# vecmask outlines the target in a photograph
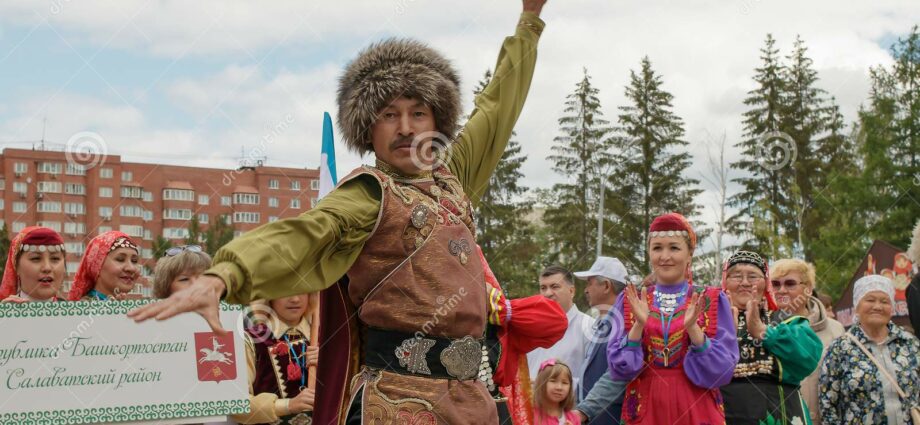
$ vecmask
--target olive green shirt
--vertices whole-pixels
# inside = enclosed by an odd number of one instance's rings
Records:
[[[371,236],[380,210],[381,190],[377,181],[368,176],[361,176],[341,184],[321,200],[316,207],[298,216],[265,224],[233,240],[216,253],[212,267],[204,273],[220,277],[227,286],[226,301],[241,304],[257,299],[272,299],[325,289],[345,275],[360,253],[366,240]],[[524,104],[531,82],[536,60],[536,46],[544,24],[534,13],[523,12],[514,36],[507,37],[502,46],[493,77],[486,87],[475,99],[475,109],[451,149],[447,167],[459,180],[475,207],[504,151]]]

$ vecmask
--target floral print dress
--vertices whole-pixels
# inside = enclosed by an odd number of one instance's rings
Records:
[[[821,370],[819,399],[824,423],[831,424],[888,424],[882,382],[885,378],[873,363],[856,344],[844,335],[834,340],[829,347]],[[899,385],[908,396],[910,400],[901,400],[900,422],[891,423],[912,424],[909,407],[920,405],[920,341],[900,327],[889,322],[889,337],[885,343],[891,358],[891,363],[895,369],[891,374],[897,379]],[[869,340],[860,326],[855,326],[848,331],[875,354],[871,347],[876,343]]]

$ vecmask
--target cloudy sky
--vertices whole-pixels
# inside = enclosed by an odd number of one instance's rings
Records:
[[[474,0],[454,2],[416,0],[243,2],[237,1],[120,0],[116,2],[4,0],[0,5],[0,139],[2,147],[29,147],[45,133],[45,140],[60,147],[84,130],[100,134],[108,152],[131,161],[234,168],[243,148],[250,150],[262,146],[270,166],[318,167],[322,112],[335,113],[336,78],[345,63],[370,42],[394,35],[423,39],[452,58],[462,74],[465,106],[473,104],[470,92],[485,70],[493,66],[502,38],[513,32],[521,2]],[[652,1],[550,0],[542,13],[547,26],[542,38],[536,72],[528,101],[516,129],[529,160],[523,165],[528,187],[547,187],[563,178],[549,171],[548,155],[566,97],[586,67],[599,90],[604,113],[613,120],[630,72],[646,54],[674,97],[675,112],[684,119],[691,150],[700,165],[690,171],[694,178],[705,172],[705,145],[725,135],[731,145],[739,139],[744,94],[753,87],[752,77],[765,36],[772,32],[785,56],[798,33],[805,40],[821,79],[820,86],[837,98],[849,122],[867,95],[869,67],[892,62],[888,47],[920,21],[920,9],[914,0],[884,1]],[[340,176],[363,161],[339,145],[338,156]],[[712,204],[711,191],[699,201]]]

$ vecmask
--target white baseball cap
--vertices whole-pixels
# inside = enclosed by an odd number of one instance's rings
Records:
[[[586,279],[593,276],[599,276],[613,280],[624,284],[628,282],[628,275],[625,267],[619,259],[611,257],[599,256],[589,271],[575,272],[574,275],[581,279]]]

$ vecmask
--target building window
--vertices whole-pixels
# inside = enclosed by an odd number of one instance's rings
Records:
[[[268,185],[269,189],[279,189],[279,181],[276,179],[270,179]]]
[[[268,201],[268,206],[271,207],[275,207],[275,208],[279,206],[279,203],[278,198],[272,197],[270,197]]]
[[[104,207],[99,207],[99,215],[104,219],[111,219],[111,218],[113,214],[113,209],[112,207],[108,207],[102,206]]]
[[[97,229],[97,234],[101,234],[112,230],[112,227],[110,226],[98,226]]]
[[[82,255],[85,248],[83,244],[79,242],[65,242],[65,252],[73,254]]]
[[[121,186],[121,197],[125,198],[129,198],[142,199],[143,191],[141,187],[133,186]]]
[[[276,216],[270,216],[269,215],[268,220],[269,223],[274,222],[278,220],[278,217]]]
[[[194,201],[194,191],[190,190],[180,189],[163,189],[163,200]]]
[[[318,199],[314,197],[312,197],[311,200],[311,208],[315,208],[316,205],[318,201]]]
[[[301,204],[299,199],[291,199],[290,208],[295,209],[299,209],[301,208]]]
[[[198,204],[203,205],[208,205],[209,203],[209,195],[199,195],[198,198]]]
[[[136,217],[140,218],[144,216],[144,210],[142,207],[133,205],[121,205],[119,208],[121,216],[126,217]]]
[[[250,212],[235,212],[233,217],[233,221],[237,223],[260,223],[260,213]]]
[[[224,206],[230,206],[231,204],[231,198],[228,196],[222,196],[221,199],[221,205]]]
[[[0,199],[0,210],[3,210],[5,208],[5,204],[3,199]]]
[[[145,202],[151,202],[153,201],[153,197],[152,192],[147,191],[143,191],[142,196],[142,200]]]
[[[27,184],[23,182],[14,182],[13,185],[13,192],[18,193],[26,194],[28,191]]]
[[[143,226],[137,225],[120,225],[119,228],[120,231],[129,235],[133,237],[142,237],[144,234],[144,230]]]
[[[66,174],[71,175],[75,175],[82,176],[86,175],[86,170],[84,166],[80,164],[68,163],[66,167]]]
[[[76,273],[79,267],[80,262],[66,262],[65,268],[67,273],[72,274]]]
[[[232,223],[232,219],[231,215],[227,214],[222,214],[221,217],[227,225],[233,224]]]
[[[99,190],[99,197],[111,198],[113,195],[113,191],[111,187],[100,187]]]
[[[292,180],[291,183],[291,189],[294,190],[300,190],[301,188],[301,186],[300,181],[294,180]]]
[[[11,230],[13,233],[17,233],[23,230],[26,226],[25,222],[21,222],[15,221],[12,225]]]
[[[113,177],[113,169],[111,168],[100,168],[100,174],[99,172],[100,178],[106,179],[109,179]]]
[[[165,219],[186,220],[190,220],[192,216],[192,212],[191,209],[164,209],[163,214],[163,218]]]
[[[311,180],[311,189],[314,190],[319,190],[320,184],[319,180],[315,179],[313,180]]]
[[[61,193],[62,189],[62,185],[61,182],[41,181],[37,183],[36,188],[37,192],[44,193]]]
[[[81,203],[64,203],[64,212],[68,214],[78,215],[77,214],[81,215],[85,214],[85,205]]]
[[[133,178],[133,172],[129,171],[123,171],[121,174],[121,178],[123,182],[131,182]]]
[[[198,213],[198,219],[199,223],[204,224],[208,224],[209,217],[208,214],[204,213],[200,213],[199,215]]]
[[[84,184],[74,183],[64,183],[64,193],[68,194],[77,195],[86,195],[86,187]]]
[[[146,240],[152,240],[152,234],[151,230],[147,229],[145,229],[143,239]]]
[[[240,237],[244,232],[245,231],[239,230],[235,230],[234,233],[234,238]]]
[[[51,174],[61,174],[63,169],[62,164],[58,163],[44,162],[38,163],[37,171],[38,173]]]
[[[44,213],[57,213],[61,212],[61,202],[46,201],[42,201],[37,203],[37,211]]]
[[[163,228],[163,237],[169,239],[183,239],[188,237],[189,233],[187,228],[170,228],[166,227],[168,228]]]
[[[14,164],[14,172],[18,175],[24,174],[28,172],[28,163],[22,163],[18,162]]]
[[[12,207],[13,212],[16,213],[25,213],[27,210],[27,204],[24,202],[13,202]]]
[[[143,213],[143,220],[148,221],[154,220],[153,219],[153,212],[149,210],[144,210]]]
[[[55,231],[56,232],[60,232],[61,230],[61,223],[56,221],[38,221],[35,225],[42,227],[46,227]]]
[[[68,234],[74,235],[79,234],[85,234],[86,232],[85,224],[77,222],[65,222],[64,225],[64,232]]]
[[[258,205],[260,200],[259,194],[245,193],[233,193],[233,203],[235,204]]]

